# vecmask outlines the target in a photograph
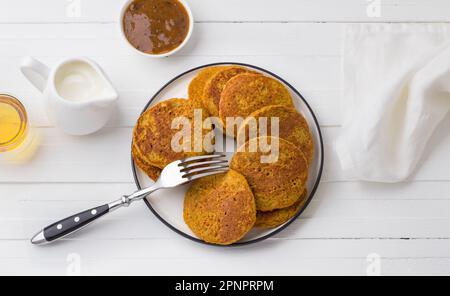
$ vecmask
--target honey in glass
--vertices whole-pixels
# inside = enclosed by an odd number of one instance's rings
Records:
[[[4,94],[0,94],[0,153],[12,151],[21,145],[27,137],[28,129],[28,119],[26,111],[24,107],[19,100],[12,96]]]

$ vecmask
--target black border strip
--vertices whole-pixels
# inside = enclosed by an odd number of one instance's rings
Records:
[[[308,200],[302,209],[296,215],[283,225],[266,235],[256,239],[244,242],[238,242],[231,245],[223,246],[209,243],[187,234],[173,226],[159,215],[146,198],[144,200],[147,206],[156,217],[165,225],[178,234],[188,239],[201,244],[219,247],[235,247],[249,245],[263,241],[279,233],[285,229],[297,219],[304,211],[306,209],[313,198],[317,190],[320,183],[323,171],[324,161],[324,149],[322,133],[321,129],[316,116],[308,103],[300,93],[289,83],[279,76],[263,68],[249,64],[236,62],[221,62],[217,63],[213,63],[193,68],[182,73],[172,79],[161,88],[149,101],[144,108],[141,114],[145,112],[152,103],[156,97],[174,82],[185,75],[200,69],[213,66],[226,65],[237,65],[252,68],[268,74],[280,80],[299,96],[308,108],[313,118],[319,134],[321,154],[319,173],[317,179],[311,192]],[[139,190],[143,189],[141,188],[133,158],[131,155],[131,163],[135,182],[138,189]]]

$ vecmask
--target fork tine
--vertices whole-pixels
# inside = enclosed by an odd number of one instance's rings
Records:
[[[227,165],[219,165],[215,166],[210,166],[197,168],[188,170],[189,171],[185,171],[183,177],[189,176],[195,174],[197,174],[210,171],[212,170],[221,169],[227,169],[230,167]]]
[[[192,157],[187,158],[183,160],[181,160],[181,164],[186,164],[203,160],[214,159],[223,158],[227,156],[224,154],[213,154],[211,155],[207,155]]]
[[[219,174],[227,173],[229,171],[228,167],[227,169],[222,169],[214,170],[207,172],[199,174],[195,174],[189,177],[185,177],[189,179],[189,181],[193,181],[206,177]]]
[[[187,171],[191,169],[208,166],[208,165],[212,165],[227,164],[228,162],[228,160],[213,160],[211,161],[207,161],[197,162],[186,164],[181,164],[181,166],[183,166],[182,172]]]

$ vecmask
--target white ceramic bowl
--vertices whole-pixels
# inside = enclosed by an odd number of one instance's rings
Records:
[[[187,3],[183,0],[178,0],[185,8],[188,14],[189,20],[189,30],[187,35],[183,42],[177,47],[171,51],[161,54],[152,54],[141,51],[132,45],[128,39],[125,33],[123,23],[123,19],[126,11],[129,6],[134,0],[127,0],[124,4],[121,11],[120,15],[119,24],[121,34],[123,39],[128,45],[133,50],[138,53],[144,56],[152,58],[158,58],[167,57],[172,55],[176,53],[180,50],[187,44],[191,37],[193,32],[194,26],[194,20],[192,12],[190,8]]]

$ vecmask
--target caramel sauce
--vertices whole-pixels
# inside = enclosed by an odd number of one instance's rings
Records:
[[[177,0],[135,0],[129,6],[124,14],[123,25],[125,34],[130,43],[136,48],[141,51],[150,54],[163,54],[171,51],[180,46],[187,36],[189,31],[189,24],[190,20],[186,8]]]

